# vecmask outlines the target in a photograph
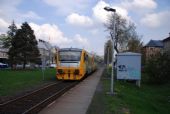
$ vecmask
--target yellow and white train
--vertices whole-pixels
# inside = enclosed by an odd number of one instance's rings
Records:
[[[88,74],[89,74],[95,71],[96,69],[96,65],[94,55],[90,54],[86,51],[84,49],[72,48],[63,48],[58,50],[56,57],[56,62],[57,66],[56,68],[57,72],[56,75],[57,79],[62,80],[80,80]]]

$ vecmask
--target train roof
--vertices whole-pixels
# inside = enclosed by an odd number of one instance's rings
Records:
[[[73,48],[60,48],[59,51],[80,51],[80,52],[85,49]],[[89,56],[92,56],[95,55],[88,52],[85,50],[86,52]]]
[[[59,51],[82,51],[82,49],[76,48],[63,48],[59,49]]]

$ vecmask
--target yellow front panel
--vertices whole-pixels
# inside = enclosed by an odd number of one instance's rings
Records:
[[[61,67],[60,64],[60,60],[59,62],[57,58],[56,64],[57,62],[57,74],[56,75],[57,79],[62,80],[79,80],[83,78],[85,76],[86,72],[86,64],[84,58],[84,54],[86,54],[86,53],[83,49],[81,55],[80,63],[79,67]],[[78,69],[79,69],[79,74],[75,74],[75,70]],[[59,73],[58,70],[61,69],[62,71],[62,73]],[[58,59],[58,56],[57,57]]]
[[[84,75],[83,70],[84,69],[70,68],[61,68],[61,67],[57,69],[58,71],[58,69],[62,70],[62,74],[61,72],[57,72],[57,79],[62,80],[78,80],[82,79]],[[77,74],[76,75],[75,70],[79,70],[79,73]]]

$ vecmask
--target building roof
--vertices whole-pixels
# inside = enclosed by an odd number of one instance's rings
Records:
[[[170,41],[170,36],[164,39],[163,38],[163,42],[165,42]]]
[[[52,47],[52,46],[49,42],[45,42],[46,47],[50,50]]]
[[[144,46],[147,47],[159,47],[163,48],[163,42],[160,40],[151,40]]]
[[[39,49],[43,49],[48,50],[48,49],[44,43],[39,41],[38,43],[38,47]]]
[[[40,39],[38,41],[38,48],[44,49],[47,50],[51,50],[53,47],[50,43]]]

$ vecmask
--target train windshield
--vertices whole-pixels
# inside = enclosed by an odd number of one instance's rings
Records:
[[[59,60],[62,61],[80,61],[81,53],[80,51],[60,51],[59,54]]]

